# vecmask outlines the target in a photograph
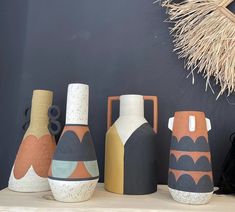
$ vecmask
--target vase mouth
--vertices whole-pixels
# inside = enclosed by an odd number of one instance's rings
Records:
[[[204,114],[205,112],[204,111],[194,110],[189,110],[187,111],[175,111],[175,115],[176,113],[179,114],[189,113],[200,114]]]
[[[180,111],[175,111],[174,116],[177,115],[204,115],[205,117],[205,112],[198,110],[184,110]]]
[[[48,93],[52,94],[54,92],[50,90],[39,89],[35,89],[34,88],[33,93],[42,93],[40,94],[46,93],[44,94]]]
[[[69,83],[68,86],[84,86],[88,87],[88,84],[82,83]]]
[[[144,99],[142,95],[132,94],[128,94],[124,95],[121,95],[120,98],[120,116],[144,116]]]
[[[143,95],[135,94],[123,94],[125,95],[121,95],[120,98],[130,97],[134,97],[133,98],[135,97],[138,98],[142,97],[140,98],[143,98]]]
[[[87,125],[88,123],[88,115],[89,95],[89,87],[87,84],[77,83],[72,83],[68,85],[67,95],[66,112],[66,124],[82,124]]]

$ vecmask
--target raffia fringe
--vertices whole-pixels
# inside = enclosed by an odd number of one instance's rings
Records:
[[[222,1],[220,0],[185,0],[180,3],[174,3],[170,0],[166,0],[162,2],[162,6],[167,8],[167,12],[169,15],[169,21],[174,23],[173,28],[169,29],[174,38],[175,51],[179,54],[179,58],[185,58],[185,68],[191,72],[197,71],[197,73],[202,73],[208,85],[211,77],[215,79],[216,84],[219,84],[221,89],[217,97],[217,98],[225,92],[229,95],[235,91],[235,16],[224,7],[220,6]]]

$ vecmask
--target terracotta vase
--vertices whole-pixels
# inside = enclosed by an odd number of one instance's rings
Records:
[[[48,110],[52,104],[53,94],[51,91],[41,90],[34,90],[33,92],[31,112],[30,120],[30,124],[24,136],[15,160],[14,166],[13,166],[9,180],[8,188],[15,191],[26,192],[34,192],[45,191],[50,190],[48,182],[47,175],[50,165],[51,161],[56,145],[54,137],[50,133],[48,129],[49,119],[48,114]]]
[[[49,181],[52,192],[56,200],[64,202],[78,202],[90,199],[95,189],[99,177],[99,173],[96,155],[91,135],[88,126],[88,97],[89,89],[88,85],[82,84],[69,84],[68,89],[67,97],[66,120],[65,126],[58,143],[52,162],[48,175],[49,175]]]
[[[190,111],[183,111],[181,112],[176,112],[173,118],[169,119],[168,127],[172,130],[172,136],[170,153],[168,183],[169,190],[173,198],[174,199],[179,202],[189,204],[206,204],[211,199],[213,191],[213,180],[211,164],[211,157],[208,139],[208,132],[211,128],[210,120],[206,118],[204,112]]]
[[[152,193],[157,190],[156,161],[156,142],[157,120],[157,96],[123,95],[119,97],[108,97],[108,122],[105,146],[105,177],[104,181],[106,190],[118,194],[124,194],[139,195]],[[149,100],[153,101],[154,107],[154,116],[153,120],[154,124],[154,130],[144,117],[144,100]],[[119,100],[120,98],[120,115],[111,128],[112,105],[112,101]]]

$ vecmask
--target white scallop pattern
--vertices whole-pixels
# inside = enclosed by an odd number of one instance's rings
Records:
[[[48,179],[46,178],[41,177],[37,175],[32,166],[30,167],[25,176],[20,179],[16,179],[14,176],[13,169],[14,171],[14,166],[13,166],[9,180],[8,185],[8,187],[10,190],[22,192],[35,192],[46,191],[50,190],[50,185],[49,187]]]
[[[66,124],[77,124],[88,125],[88,114],[89,94],[89,86],[85,84],[75,83],[71,84],[69,84],[68,89],[67,96],[66,115]]]

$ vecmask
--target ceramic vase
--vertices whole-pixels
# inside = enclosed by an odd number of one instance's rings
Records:
[[[49,175],[49,181],[52,192],[55,199],[62,202],[81,202],[90,199],[94,191],[98,181],[99,175],[97,160],[92,138],[88,126],[88,97],[89,89],[88,85],[76,83],[78,84],[69,84],[67,96],[66,117],[66,123],[57,146],[48,175]]]
[[[8,187],[12,190],[22,192],[33,192],[46,191],[50,189],[48,182],[47,175],[54,152],[56,145],[54,137],[50,133],[48,129],[49,119],[48,114],[48,110],[52,104],[53,94],[51,91],[41,90],[34,90],[33,93],[31,111],[30,120],[30,124],[23,138],[22,142],[20,146],[10,175]]]
[[[211,164],[211,157],[208,139],[208,132],[211,128],[210,120],[206,118],[204,112],[190,111],[183,111],[181,112],[176,112],[173,118],[169,119],[168,127],[172,132],[172,138],[171,143],[169,165],[168,184],[169,190],[174,200],[175,200],[181,203],[192,204],[204,204],[208,203],[212,196],[213,190],[213,180]]]
[[[152,193],[157,190],[156,161],[156,142],[157,120],[157,96],[126,95],[123,95],[119,97],[108,97],[108,117],[107,126],[108,130],[106,135],[105,150],[105,177],[104,181],[106,190],[114,193],[121,194],[140,195]],[[152,128],[145,118],[144,115],[144,100],[149,100],[153,101],[154,117],[153,119],[154,127]],[[112,110],[112,102],[116,100],[120,100],[120,116],[113,125],[111,124]]]

